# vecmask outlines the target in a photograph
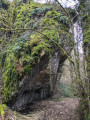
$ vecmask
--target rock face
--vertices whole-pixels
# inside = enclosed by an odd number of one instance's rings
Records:
[[[32,101],[45,99],[46,97],[50,96],[50,63],[49,59],[45,58],[43,59],[42,59],[40,63],[35,65],[33,68],[32,74],[27,78],[23,78],[22,83],[19,83],[21,89],[19,91],[15,101],[13,102],[12,107],[15,110],[22,106],[27,104],[28,103],[32,103]],[[54,52],[54,53],[51,59],[52,70],[53,78],[52,76],[53,81],[52,81],[54,84],[57,79],[57,77],[56,73],[57,73],[59,68],[59,64],[61,64],[61,62],[63,63],[66,57],[64,55],[63,57],[63,61],[61,61],[60,56],[59,52]]]
[[[40,63],[34,66],[32,73],[28,78],[24,79],[23,84],[22,82],[21,88],[19,94],[15,103],[14,103],[12,108],[15,109],[16,109],[28,103],[30,103],[35,100],[40,100],[44,99],[49,96],[50,96],[50,66],[49,68],[50,64],[48,59],[42,59]],[[52,58],[51,63],[53,66],[52,65],[53,80],[53,84],[56,81],[57,77],[56,73],[58,72],[60,61],[61,63],[59,53],[57,52],[55,52]],[[64,58],[62,62],[66,59]],[[26,80],[26,84],[25,82]]]

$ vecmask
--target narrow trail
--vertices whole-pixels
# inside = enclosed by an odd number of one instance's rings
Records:
[[[28,105],[26,109],[25,111],[24,109],[24,114],[17,117],[20,117],[17,119],[22,120],[77,120],[76,110],[78,105],[78,99],[76,98],[65,98],[63,99],[58,101],[50,100],[44,100],[40,102],[40,101],[37,103],[36,103],[30,107]],[[32,112],[30,111],[29,113],[29,110],[32,110]],[[25,114],[25,112],[27,113],[29,114]],[[28,108],[28,112],[27,110]]]

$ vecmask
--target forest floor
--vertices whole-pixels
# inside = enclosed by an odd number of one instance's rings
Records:
[[[33,104],[29,106],[29,105],[21,111],[20,110],[21,114],[16,113],[17,119],[15,120],[77,120],[77,116],[76,112],[77,106],[78,108],[79,100],[76,98],[60,98],[56,99],[49,99],[41,101],[37,101],[39,102]]]

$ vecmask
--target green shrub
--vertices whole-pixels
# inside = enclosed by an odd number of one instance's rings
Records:
[[[2,104],[0,104],[0,114],[1,116],[5,115],[6,105]]]

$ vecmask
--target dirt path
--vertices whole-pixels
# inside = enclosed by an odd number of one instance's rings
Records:
[[[77,120],[77,115],[76,117],[75,111],[78,105],[78,99],[76,98],[64,98],[64,99],[57,101],[58,102],[51,100],[47,100],[36,103],[30,107],[28,105],[27,107],[29,108],[26,109],[26,113],[28,113],[27,115],[23,115],[19,116],[19,118],[17,119],[22,120]],[[34,112],[29,112],[31,110]],[[28,112],[27,110],[28,109]],[[25,113],[25,110],[24,111]]]

